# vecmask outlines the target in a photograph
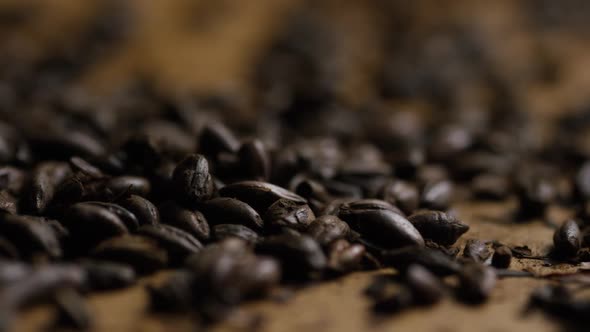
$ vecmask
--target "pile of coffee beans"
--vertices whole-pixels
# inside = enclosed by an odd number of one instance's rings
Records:
[[[281,286],[297,287],[329,280],[354,272],[392,268],[396,273],[377,276],[365,291],[376,314],[390,314],[414,307],[432,305],[449,296],[474,306],[488,300],[499,277],[530,275],[509,270],[513,259],[538,259],[575,265],[590,260],[590,107],[562,117],[549,129],[538,126],[538,121],[521,103],[514,84],[487,68],[484,49],[472,60],[473,36],[446,30],[440,33],[455,43],[458,60],[428,56],[424,50],[409,50],[387,56],[372,98],[358,105],[349,103],[338,88],[338,55],[326,51],[338,37],[303,13],[278,38],[256,66],[251,106],[236,95],[175,96],[161,93],[147,77],[111,96],[96,98],[82,91],[72,78],[84,71],[83,62],[49,61],[18,71],[1,71],[0,157],[0,330],[6,330],[19,310],[43,301],[56,307],[55,325],[84,329],[92,324],[92,315],[83,301],[86,294],[130,287],[142,277],[166,270],[164,282],[148,284],[149,313],[190,313],[205,325],[226,319],[242,302],[271,296]],[[504,202],[504,222],[524,223],[539,218],[556,227],[551,253],[534,253],[523,243],[513,247],[500,239],[469,238],[469,227],[453,210],[454,204],[479,201]],[[530,305],[569,320],[588,319],[590,311],[589,301],[575,298],[569,288],[549,286],[533,293]],[[557,206],[573,211],[572,218],[556,226],[547,211]],[[457,74],[433,70],[447,67],[454,63]],[[242,116],[246,106],[254,116]]]

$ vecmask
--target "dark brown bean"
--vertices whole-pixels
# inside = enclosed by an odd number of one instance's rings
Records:
[[[415,246],[386,251],[382,253],[384,263],[404,272],[411,264],[418,264],[423,266],[436,275],[441,276],[446,276],[456,274],[461,270],[461,265],[457,262],[439,251]]]
[[[366,250],[364,246],[360,244],[351,244],[342,238],[331,243],[328,255],[328,265],[329,269],[342,273],[352,271],[359,268],[361,266],[361,262],[366,252]]]
[[[491,257],[492,253],[491,249],[490,249],[489,245],[482,241],[475,239],[471,239],[466,242],[463,252],[463,257],[467,258],[476,262],[482,263],[487,261]]]
[[[89,261],[85,261],[80,264],[86,272],[86,278],[85,287],[87,290],[94,291],[118,289],[129,286],[135,283],[137,277],[133,269],[129,266],[130,265],[110,262]]]
[[[17,248],[14,244],[4,237],[0,237],[0,260],[16,260],[20,258],[20,254],[18,249]]]
[[[352,213],[356,211],[369,210],[386,210],[405,216],[403,212],[396,207],[385,201],[376,199],[362,199],[358,200],[354,200],[346,202],[341,205],[339,209],[339,216],[343,219],[345,219],[347,214]]]
[[[136,216],[139,225],[157,225],[160,221],[160,217],[159,212],[155,205],[148,200],[140,196],[132,195],[120,201],[119,200],[119,204],[131,212]]]
[[[118,204],[105,202],[93,201],[88,201],[84,204],[89,204],[98,206],[104,208],[117,215],[125,225],[129,229],[127,230],[133,231],[139,227],[139,223],[135,215],[131,212]]]
[[[219,197],[206,201],[201,208],[207,219],[209,221],[213,224],[240,224],[256,230],[261,229],[264,225],[263,221],[258,212],[249,205],[237,199],[225,197]]]
[[[420,265],[412,264],[407,268],[405,278],[414,295],[415,302],[428,305],[436,303],[444,296],[444,288],[441,281],[427,269]]]
[[[48,299],[58,290],[67,287],[78,288],[82,286],[84,281],[84,273],[82,269],[76,266],[68,265],[46,265],[33,270],[29,273],[13,283],[3,291],[0,306],[2,314],[2,328],[9,329],[11,323],[11,319],[18,310],[26,305]]]
[[[5,213],[11,214],[15,214],[19,211],[17,211],[18,207],[18,202],[16,198],[7,191],[5,190],[1,190],[0,193],[0,214]]]
[[[335,216],[329,215],[325,215],[315,219],[309,226],[307,229],[307,233],[317,241],[320,245],[324,246],[328,245],[336,240],[344,238],[349,235],[350,229],[348,225],[339,218]]]
[[[420,199],[418,188],[414,185],[408,182],[400,180],[395,180],[387,183],[381,190],[379,197],[392,205],[398,207],[407,215],[411,214],[419,207]]]
[[[38,165],[33,172],[30,185],[27,196],[27,208],[35,214],[43,213],[53,198],[60,183],[65,180],[68,175],[70,175],[71,169],[67,163],[59,162],[45,162]]]
[[[305,231],[313,221],[315,219],[315,215],[308,205],[299,203],[286,199],[279,199],[268,208],[264,216],[265,225],[270,228],[277,229],[284,227],[291,228],[300,231]]]
[[[16,246],[22,256],[32,258],[34,254],[42,253],[47,255],[52,258],[56,258],[62,256],[62,249],[59,241],[52,227],[46,223],[34,218],[31,218],[26,216],[6,215],[0,223],[0,233],[8,239]]]
[[[187,157],[178,164],[175,169],[173,175],[172,182],[175,193],[179,200],[188,204],[193,205],[211,198],[214,192],[214,184],[211,176],[209,172],[209,165],[207,159],[201,155],[194,154]]]
[[[425,239],[431,240],[442,245],[449,246],[455,243],[459,237],[469,230],[469,226],[463,223],[453,216],[449,214],[439,211],[420,211],[407,218],[409,220]]]
[[[105,186],[105,190],[107,190],[107,195],[110,197],[119,197],[123,195],[131,195],[131,194],[140,196],[145,197],[151,192],[151,186],[150,182],[146,178],[134,176],[121,176],[112,178],[106,182]]]
[[[15,262],[3,260],[0,260],[0,287],[4,288],[8,285],[18,281],[30,275],[33,269],[31,265],[20,262]]]
[[[61,328],[73,328],[79,330],[84,330],[90,327],[92,320],[90,310],[86,304],[83,297],[75,290],[71,288],[66,288],[58,291],[54,298],[55,306],[57,311],[54,326]]]
[[[295,278],[306,277],[310,272],[323,270],[327,264],[327,260],[318,243],[312,238],[306,235],[302,235],[290,233],[286,233],[267,237],[256,245],[256,249],[257,253],[276,257],[280,262],[286,278]]]
[[[452,182],[448,180],[441,180],[443,181],[431,182],[427,183],[422,191],[421,198],[421,205],[427,208],[439,210],[446,210],[450,205],[452,201],[454,192],[454,188]]]
[[[457,290],[459,298],[467,302],[477,304],[484,302],[489,298],[496,284],[497,278],[493,269],[483,265],[474,263],[472,264],[468,264],[464,266],[459,275],[459,286]]]
[[[217,241],[221,241],[224,239],[234,237],[239,238],[249,243],[257,243],[260,239],[259,235],[251,229],[245,226],[237,224],[220,224],[213,227],[213,233],[214,237]]]
[[[560,226],[555,232],[553,237],[553,241],[556,251],[564,255],[569,256],[573,256],[577,253],[581,246],[582,240],[582,235],[579,227],[575,220],[569,219]]]
[[[199,143],[200,150],[207,155],[214,155],[220,152],[229,152],[234,153],[239,149],[240,145],[239,141],[229,129],[219,122],[212,122],[205,126],[202,131]]]
[[[305,204],[306,200],[300,196],[285,189],[275,185],[266,182],[252,181],[243,181],[227,185],[219,190],[219,196],[235,198],[248,204],[258,212],[263,214],[273,203],[280,199],[286,199],[298,203]]]
[[[204,247],[197,239],[187,232],[169,225],[158,224],[160,225],[146,225],[142,226],[138,229],[137,233],[155,240],[164,248],[168,251],[174,264],[177,260],[182,260],[187,256],[200,251]]]
[[[93,178],[100,178],[104,177],[103,172],[98,168],[94,166],[87,161],[82,158],[75,156],[69,159],[69,163],[74,173],[80,172],[85,176]]]
[[[4,166],[0,168],[0,190],[6,190],[13,195],[20,196],[26,186],[27,178],[28,174],[24,171],[18,168],[10,166]]]
[[[128,233],[128,229],[117,215],[105,208],[90,204],[82,203],[78,203],[73,205],[67,210],[66,215],[61,222],[68,230],[73,240],[90,247],[102,240],[115,236],[122,235]]]
[[[509,180],[506,176],[495,174],[482,174],[472,179],[471,189],[476,198],[480,199],[497,200],[505,199],[509,194],[511,189],[511,185]]]
[[[210,228],[206,218],[200,211],[185,209],[174,202],[169,201],[162,204],[159,209],[162,223],[170,225],[185,231],[197,238],[198,240],[205,241],[210,238]]]
[[[372,311],[378,314],[390,314],[399,312],[410,307],[414,304],[414,299],[412,294],[410,290],[406,287],[402,287],[398,292],[394,294],[389,296],[383,297],[374,302],[372,306]]]
[[[188,271],[179,270],[175,272],[170,276],[160,285],[149,285],[145,288],[148,291],[150,304],[150,309],[157,312],[181,312],[186,311],[192,307],[196,301],[193,297],[193,285],[195,282],[195,278],[194,274]]]
[[[382,247],[390,249],[413,245],[424,246],[424,240],[416,228],[403,216],[389,210],[351,210],[350,214],[346,215],[340,214],[341,218],[347,222],[353,230],[358,232],[369,241]]]
[[[510,248],[506,246],[500,246],[494,250],[494,253],[492,257],[492,266],[505,269],[509,267],[511,262],[512,256],[512,252]]]
[[[103,260],[111,261],[130,265],[139,273],[150,273],[165,267],[168,261],[167,253],[157,245],[157,242],[149,238],[135,235],[123,235],[125,236],[114,237],[99,244],[91,253],[92,257]]]
[[[575,177],[575,184],[577,192],[585,199],[590,198],[590,162],[586,162],[578,171]]]
[[[187,261],[187,266],[196,276],[196,288],[195,293],[205,297],[213,295],[217,299],[229,304],[234,304],[245,298],[254,297],[264,294],[279,281],[281,275],[278,263],[273,259],[266,257],[257,257],[249,251],[245,242],[237,239],[229,239],[206,247],[200,254],[191,256]]]
[[[265,181],[269,179],[271,170],[270,157],[262,141],[255,139],[242,143],[237,153],[240,164],[240,173],[244,175],[248,179],[260,180]]]

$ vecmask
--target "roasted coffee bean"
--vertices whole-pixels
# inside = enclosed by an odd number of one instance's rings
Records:
[[[92,178],[96,178],[96,179],[104,177],[103,172],[98,168],[94,166],[82,158],[75,156],[69,159],[69,163],[73,172],[76,173],[82,173],[84,176]]]
[[[348,225],[336,216],[329,215],[325,215],[315,219],[307,229],[307,233],[317,241],[321,246],[326,246],[338,239],[346,238],[350,234],[350,229]]]
[[[426,208],[434,209],[439,210],[446,210],[450,205],[452,201],[454,192],[454,188],[452,182],[448,180],[441,180],[443,181],[431,182],[427,183],[422,191],[421,196],[421,205]]]
[[[382,187],[378,196],[380,198],[394,206],[398,207],[407,215],[411,214],[419,207],[420,199],[418,190],[416,186],[408,182],[400,180],[395,180],[389,182]]]
[[[411,291],[406,287],[402,287],[398,292],[392,295],[381,298],[374,302],[372,306],[372,311],[377,314],[390,314],[399,312],[406,309],[410,307],[414,304],[414,298]]]
[[[80,264],[86,273],[85,289],[92,291],[109,290],[124,288],[134,284],[137,278],[135,272],[131,266],[124,264],[108,262],[90,261],[85,261]]]
[[[162,155],[161,146],[154,138],[142,133],[138,133],[131,136],[125,141],[121,148],[127,158],[133,162],[133,164],[140,164],[148,168],[154,168],[161,162],[163,157]],[[115,156],[109,163],[114,162],[117,164]],[[118,166],[113,168],[119,168]]]
[[[82,269],[76,266],[66,265],[47,265],[32,270],[32,271],[18,280],[10,284],[10,286],[4,289],[0,303],[2,318],[1,324],[3,329],[8,330],[11,324],[12,318],[18,310],[29,304],[47,300],[57,291],[67,287],[78,288],[82,286],[84,281],[84,273]]]
[[[208,155],[214,155],[220,152],[228,152],[233,153],[238,151],[240,144],[238,140],[231,131],[231,130],[221,123],[217,122],[213,122],[208,124],[203,128],[199,142],[199,150]]]
[[[578,225],[575,220],[570,219],[563,223],[555,232],[553,237],[553,241],[556,251],[561,254],[568,256],[573,256],[577,253],[581,246],[582,240],[582,234]]]
[[[338,214],[342,219],[346,219],[348,214],[353,213],[357,211],[370,210],[387,210],[404,216],[404,213],[396,207],[385,201],[376,199],[362,199],[358,200],[354,200],[343,203],[339,208],[339,212]]]
[[[453,216],[449,214],[439,211],[420,211],[408,217],[408,219],[420,233],[424,238],[445,246],[449,246],[455,243],[459,237],[469,230],[469,226],[463,223]]]
[[[468,259],[481,263],[485,262],[491,257],[492,253],[491,249],[485,242],[475,239],[469,239],[465,244],[463,252],[463,256]]]
[[[227,239],[221,242],[206,247],[200,254],[191,256],[186,263],[187,267],[195,274],[196,280],[194,292],[203,298],[211,300],[215,303],[235,304],[241,300],[246,298],[259,296],[265,293],[280,280],[281,275],[279,265],[275,260],[267,257],[257,257],[249,250],[246,243],[237,239]]]
[[[494,250],[494,253],[492,257],[492,262],[491,260],[492,266],[493,266],[497,268],[501,268],[505,269],[509,267],[511,262],[512,256],[512,252],[510,248],[506,246],[500,246]]]
[[[344,214],[340,213],[339,216],[349,224],[353,230],[358,232],[369,241],[377,245],[390,249],[413,245],[424,246],[424,240],[416,228],[403,216],[390,210],[350,210],[350,214]]]
[[[407,268],[405,278],[413,293],[413,297],[417,303],[429,305],[440,301],[444,294],[444,288],[441,281],[429,271],[421,265],[412,264]]]
[[[135,215],[131,212],[118,204],[105,202],[93,201],[88,201],[84,204],[89,204],[98,206],[104,208],[117,215],[129,230],[133,231],[139,227],[139,223]]]
[[[20,258],[20,255],[18,250],[16,246],[10,241],[4,237],[0,236],[0,259],[5,260],[14,260]]]
[[[304,204],[306,203],[305,199],[283,188],[269,183],[256,181],[243,181],[227,185],[223,188],[220,189],[219,194],[224,197],[232,197],[246,203],[256,210],[259,213],[263,213],[275,202],[280,199],[286,199],[298,203]]]
[[[11,215],[5,215],[0,222],[0,233],[8,239],[14,245],[22,256],[32,258],[36,254],[42,253],[47,255],[51,258],[59,258],[62,254],[62,249],[59,241],[52,227],[46,223],[34,217]]]
[[[31,265],[20,262],[16,262],[3,260],[0,260],[0,288],[3,288],[8,285],[12,283],[20,280],[31,274],[31,272],[33,269]]]
[[[242,143],[237,153],[240,164],[240,172],[245,178],[265,181],[269,179],[271,170],[270,157],[262,141],[255,139]]]
[[[284,227],[290,228],[301,231],[305,231],[313,221],[315,219],[315,215],[308,205],[299,203],[286,199],[279,199],[268,208],[264,216],[265,225],[270,228],[278,229]]]
[[[556,197],[556,192],[554,186],[546,178],[529,176],[517,181],[517,188],[516,192],[519,199],[519,213],[521,218],[528,218],[543,217],[547,207]]]
[[[172,226],[160,224],[158,225],[146,225],[142,226],[138,229],[137,233],[155,240],[164,248],[169,252],[169,255],[173,263],[177,260],[182,260],[187,256],[199,252],[203,246],[197,239],[187,232]]]
[[[480,264],[472,263],[474,264],[468,264],[464,266],[459,275],[459,285],[457,290],[459,298],[467,302],[477,304],[485,302],[490,296],[496,284],[497,278],[493,269]]]
[[[344,182],[333,180],[327,180],[322,182],[329,194],[335,197],[353,199],[361,199],[363,196],[362,188],[360,186]]]
[[[17,214],[18,203],[17,199],[5,190],[1,190],[0,193],[0,214],[4,213],[13,214]]]
[[[586,162],[578,171],[575,178],[575,187],[580,196],[581,196],[585,199],[590,199],[590,162]]]
[[[257,230],[261,229],[264,225],[263,221],[259,213],[248,204],[237,199],[225,197],[219,197],[206,201],[201,207],[201,208],[207,219],[209,221],[214,225],[219,224],[240,224],[251,228]]]
[[[43,213],[53,198],[60,183],[66,179],[66,177],[70,175],[71,169],[67,163],[59,162],[49,162],[49,161],[38,165],[33,172],[30,184],[26,198],[27,209],[36,214]]]
[[[229,238],[235,237],[243,240],[249,243],[257,243],[260,239],[259,235],[251,229],[245,226],[237,224],[220,224],[213,227],[213,235],[216,241],[220,241]]]
[[[27,178],[28,175],[25,171],[15,167],[9,166],[0,167],[0,190],[5,190],[12,195],[20,196],[26,186]]]
[[[122,235],[128,233],[128,229],[118,216],[114,213],[103,207],[86,203],[78,203],[71,206],[66,212],[66,216],[61,221],[71,234],[71,238],[77,242],[80,242],[90,247],[103,240],[115,236]]]
[[[472,179],[471,189],[475,197],[479,199],[496,200],[501,200],[506,198],[509,194],[511,189],[510,186],[510,182],[508,178],[502,175],[494,174],[482,174]]]
[[[160,217],[159,212],[155,205],[148,200],[140,196],[136,195],[132,195],[128,197],[119,201],[119,204],[131,212],[136,216],[139,225],[157,225],[160,221]]]
[[[286,233],[267,237],[256,245],[256,252],[262,254],[276,257],[281,263],[282,269],[286,278],[295,278],[308,276],[309,272],[323,270],[327,264],[327,260],[318,243],[312,238],[306,235],[302,235],[290,233]]]
[[[92,257],[102,260],[111,261],[130,265],[139,273],[150,273],[165,267],[168,261],[168,256],[166,252],[157,245],[156,241],[146,237],[131,235],[124,235],[106,240],[99,244],[91,253]]]
[[[546,285],[535,290],[531,295],[527,309],[538,308],[544,310],[545,312],[554,316],[576,324],[586,323],[588,320],[588,313],[590,309],[590,301],[576,298],[564,285]]]
[[[169,201],[162,204],[159,209],[162,222],[185,231],[197,238],[198,240],[205,241],[210,238],[210,227],[204,215],[200,211],[186,209],[171,201]]]
[[[175,193],[179,200],[191,205],[210,199],[212,197],[214,190],[214,184],[211,176],[209,172],[209,165],[207,159],[201,155],[194,154],[187,157],[178,164],[175,169],[173,175],[172,182]]]
[[[328,253],[328,268],[334,271],[341,272],[348,272],[357,269],[361,266],[361,262],[365,254],[366,250],[364,246],[360,244],[351,244],[342,238],[331,243]]]
[[[446,276],[456,274],[461,270],[461,265],[457,262],[439,251],[429,249],[415,246],[398,249],[385,251],[381,253],[384,263],[404,272],[411,264],[419,264],[438,276]]]
[[[450,257],[454,258],[458,255],[461,250],[459,247],[450,247],[441,245],[434,242],[430,240],[425,240],[425,246],[428,248],[439,251],[444,254]]]
[[[186,311],[191,308],[195,301],[193,291],[193,285],[195,281],[195,275],[189,271],[180,270],[180,271],[175,272],[170,276],[160,285],[148,285],[146,288],[149,294],[150,308],[157,312],[179,312]]]
[[[112,178],[106,182],[105,189],[109,197],[119,197],[123,195],[131,195],[131,194],[140,196],[145,197],[151,192],[151,186],[150,182],[146,178],[134,176],[120,176]]]
[[[95,158],[104,155],[106,151],[104,144],[96,137],[92,134],[78,130],[68,130],[64,128],[55,127],[46,132],[40,131],[31,136],[29,141],[33,152],[43,157],[52,158],[56,158],[62,160],[77,155],[84,157]]]
[[[86,304],[83,297],[75,290],[71,288],[66,288],[58,291],[54,298],[55,306],[57,310],[54,325],[57,327],[68,328],[73,328],[79,330],[84,330],[90,327],[92,320],[90,310]]]
[[[303,175],[299,175],[290,180],[289,186],[289,190],[291,190],[295,193],[306,199],[309,205],[312,209],[316,215],[319,215],[324,208],[327,203],[332,200],[330,195],[327,191],[323,185],[318,182],[312,180]]]

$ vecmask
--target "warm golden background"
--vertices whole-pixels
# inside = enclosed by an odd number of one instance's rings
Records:
[[[445,54],[445,38],[432,40],[441,30],[455,28],[472,33],[483,44],[489,70],[506,82],[527,110],[549,115],[568,111],[588,104],[590,100],[590,3],[584,0],[538,1],[533,0],[521,1],[427,0],[423,1],[351,0],[131,0],[127,1],[81,0],[0,0],[0,75],[17,75],[19,71],[53,57],[75,59],[82,54],[92,53],[91,60],[70,83],[81,84],[96,94],[112,92],[140,77],[151,78],[161,92],[169,94],[236,94],[244,98],[239,111],[249,115],[258,108],[251,84],[260,60],[296,14],[306,11],[334,31],[338,37],[338,58],[332,59],[341,69],[336,85],[341,98],[353,106],[376,97],[375,78],[383,71],[385,59],[401,50],[395,47],[397,40],[418,49],[430,48],[435,56]],[[532,289],[545,282],[528,279],[509,279],[501,281],[489,304],[476,308],[465,307],[449,300],[433,308],[412,311],[382,322],[369,317],[368,303],[360,294],[371,278],[366,274],[358,273],[336,281],[303,290],[285,304],[263,302],[248,305],[245,312],[264,317],[260,326],[264,331],[475,331],[560,331],[561,327],[538,313],[523,319],[521,312]],[[182,331],[195,329],[188,318],[146,316],[146,295],[141,285],[154,280],[144,280],[141,284],[126,291],[90,296],[90,307],[96,312],[95,331]],[[459,214],[472,228],[466,238],[500,238],[508,245],[528,244],[535,252],[543,251],[551,242],[551,231],[539,222],[526,225],[505,225],[483,221],[479,211],[493,211],[492,207],[459,206]],[[36,331],[47,325],[51,313],[44,308],[37,308],[20,317],[17,331]],[[97,27],[116,40],[107,47],[85,44],[89,32]],[[540,266],[539,262],[522,260],[512,267],[546,273],[558,271]],[[232,321],[218,327],[223,331],[246,330],[251,326],[243,321]],[[403,32],[395,29],[400,25],[407,27]]]
[[[88,51],[85,40],[91,29],[98,27],[107,31],[124,31],[111,46],[93,51],[94,57],[76,80],[95,91],[109,92],[125,84],[138,75],[154,79],[162,91],[176,94],[197,91],[201,93],[231,93],[235,91],[246,95],[249,108],[256,107],[247,93],[258,61],[269,48],[273,39],[281,34],[295,15],[304,12],[320,19],[326,27],[335,31],[339,58],[334,60],[342,69],[337,85],[344,97],[356,102],[371,98],[375,91],[374,78],[383,68],[383,60],[399,50],[395,47],[397,40],[408,40],[417,48],[431,48],[434,53],[444,55],[445,39],[432,40],[431,36],[450,29],[469,31],[482,42],[490,70],[513,84],[512,88],[526,97],[527,107],[535,111],[561,111],[586,102],[590,91],[590,50],[588,46],[590,7],[584,0],[548,1],[513,1],[427,0],[417,1],[383,0],[360,1],[350,0],[214,0],[121,1],[111,0],[1,0],[0,53],[4,66],[14,66],[14,59],[23,64],[36,63],[50,56],[75,56]],[[549,66],[551,79],[540,81],[534,77],[542,66]],[[395,28],[404,25],[404,31]]]

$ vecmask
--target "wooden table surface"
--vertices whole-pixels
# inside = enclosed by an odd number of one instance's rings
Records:
[[[107,91],[133,74],[149,73],[156,78],[163,90],[174,92],[195,89],[199,91],[215,91],[219,89],[246,89],[252,63],[284,21],[286,16],[307,1],[295,0],[152,1],[130,0],[129,4],[136,9],[137,23],[132,40],[118,51],[107,56],[85,73],[81,79],[82,83],[98,91]],[[466,306],[448,298],[432,308],[413,309],[388,318],[378,319],[370,314],[368,301],[361,294],[375,273],[394,273],[390,270],[371,273],[355,273],[340,279],[311,286],[296,292],[285,302],[269,300],[247,304],[242,309],[244,315],[214,327],[214,331],[242,331],[252,329],[277,332],[286,331],[326,332],[369,331],[556,331],[564,329],[554,321],[536,313],[523,317],[522,312],[532,289],[549,281],[529,278],[509,278],[500,280],[489,302],[477,307]],[[35,59],[48,50],[67,45],[68,37],[76,34],[75,27],[86,21],[100,1],[47,0],[42,4],[32,0],[3,0],[0,6],[36,6],[40,16],[21,30],[0,30],[2,50],[13,52],[27,59]],[[191,317],[147,315],[145,285],[162,279],[165,273],[140,280],[138,285],[125,290],[88,296],[89,305],[96,314],[92,331],[192,331],[197,329]],[[330,14],[350,37],[345,47],[354,62],[342,84],[344,89],[355,91],[357,100],[367,96],[366,82],[376,69],[371,65],[380,54],[374,42],[378,33],[371,24],[371,10],[361,10],[363,2],[348,0],[318,0],[318,9]],[[553,114],[586,99],[590,90],[588,66],[590,52],[563,38],[556,38],[549,35],[538,38],[552,47],[558,56],[569,58],[562,66],[563,78],[557,86],[534,86],[523,90],[526,104],[534,112],[547,115]],[[498,58],[511,60],[508,67],[501,69],[510,74],[526,62],[531,51],[526,47],[512,47],[530,42],[530,31],[519,28],[519,16],[508,10],[514,3],[505,0],[470,6],[471,1],[453,1],[462,5],[447,7],[447,19],[475,23],[486,36],[502,45],[497,51]],[[552,230],[540,221],[523,224],[504,223],[502,215],[509,208],[505,205],[474,203],[455,207],[459,215],[471,228],[458,245],[471,238],[498,240],[511,245],[527,245],[536,253],[543,253],[551,243]],[[206,7],[216,3],[225,8],[217,20],[207,21],[206,27],[197,33],[187,33],[178,16],[189,3],[203,5],[200,10],[217,10]],[[43,329],[52,318],[52,312],[43,306],[23,312],[16,323],[16,331],[37,331]],[[571,272],[574,268],[567,266],[542,267],[543,262],[532,260],[514,260],[511,269],[532,271],[539,274]],[[563,220],[557,210],[556,221]],[[258,324],[250,324],[258,317]]]

